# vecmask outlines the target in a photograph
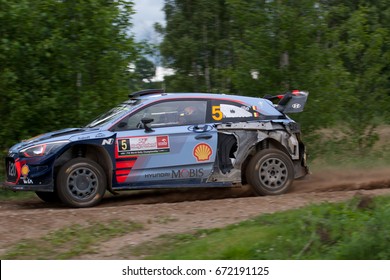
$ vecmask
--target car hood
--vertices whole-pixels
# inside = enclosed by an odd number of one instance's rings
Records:
[[[59,130],[42,134],[29,139],[23,141],[15,145],[10,148],[10,152],[16,152],[22,148],[42,143],[55,141],[72,140],[73,137],[76,136],[79,138],[83,138],[83,135],[87,135],[91,133],[98,133],[100,129],[98,128],[67,128],[65,129]],[[101,134],[103,138],[106,134]]]

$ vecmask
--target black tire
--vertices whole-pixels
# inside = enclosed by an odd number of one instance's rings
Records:
[[[47,192],[35,191],[36,195],[43,201],[49,203],[56,203],[60,202],[60,200],[58,196],[57,192]]]
[[[99,203],[103,197],[106,190],[106,175],[102,167],[92,160],[85,158],[74,158],[62,166],[59,171],[57,177],[57,187],[58,195],[62,202],[69,206],[81,208],[82,207],[90,207]]]
[[[250,161],[246,169],[246,174],[247,180],[252,187],[256,195],[277,195],[285,193],[290,190],[294,177],[294,168],[291,158],[285,153],[276,149],[266,149],[258,152]]]

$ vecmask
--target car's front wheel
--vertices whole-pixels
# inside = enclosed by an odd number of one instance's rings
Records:
[[[92,160],[85,158],[74,158],[63,165],[59,170],[56,181],[57,183],[57,189],[58,195],[62,202],[73,207],[90,207],[99,203],[103,197],[106,190],[106,175],[102,167]]]
[[[294,169],[292,161],[286,153],[276,149],[266,149],[258,152],[250,161],[246,170],[246,176],[249,183],[257,195],[277,195],[285,193],[290,189],[294,178]]]

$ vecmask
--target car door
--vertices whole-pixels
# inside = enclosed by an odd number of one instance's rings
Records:
[[[173,186],[181,186],[204,183],[212,172],[217,151],[217,132],[212,124],[206,123],[207,100],[171,100],[158,102],[143,108],[119,122],[116,127],[117,134],[115,150],[115,158],[116,162],[115,173],[117,183],[125,187],[144,188],[168,185]]]

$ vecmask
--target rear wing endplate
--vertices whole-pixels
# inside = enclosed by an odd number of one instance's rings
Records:
[[[279,101],[276,105],[276,109],[281,112],[284,113],[297,113],[302,112],[306,103],[308,96],[309,93],[304,91],[297,90],[293,90],[293,91],[285,93],[285,94],[273,96],[269,95],[264,96],[264,98],[269,100],[271,101],[275,101],[279,100]]]

